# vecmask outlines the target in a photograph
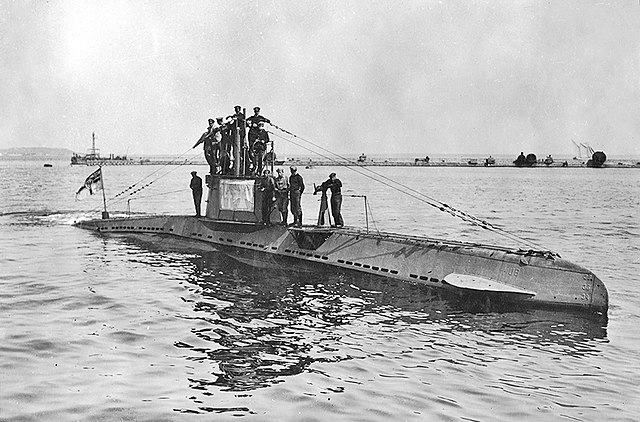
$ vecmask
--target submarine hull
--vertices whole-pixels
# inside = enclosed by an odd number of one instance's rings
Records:
[[[370,232],[356,228],[334,228],[307,226],[296,228],[278,225],[268,226],[255,223],[226,221],[177,215],[130,218],[118,218],[81,221],[76,225],[107,235],[120,235],[151,234],[176,237],[184,240],[203,242],[222,250],[241,261],[266,268],[309,263],[325,265],[394,279],[422,284],[466,297],[538,307],[571,308],[593,313],[606,314],[608,307],[608,295],[605,285],[590,271],[546,251],[518,250],[496,246],[452,241],[384,232]]]

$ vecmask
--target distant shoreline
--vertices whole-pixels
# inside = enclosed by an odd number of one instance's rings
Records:
[[[404,167],[516,167],[513,163],[515,156],[499,155],[494,158],[496,163],[487,165],[486,160],[487,156],[482,156],[475,154],[445,154],[431,158],[428,162],[422,158],[409,159],[412,155],[408,153],[397,153],[392,157],[381,154],[374,154],[370,157],[359,161],[355,155],[351,157],[347,154],[343,154],[344,160],[320,160],[307,157],[295,157],[285,158],[283,163],[275,166],[289,166],[293,165],[303,168],[341,166]],[[0,160],[9,161],[18,161],[23,160],[32,161],[51,160],[68,161],[73,154],[71,150],[60,148],[34,147],[21,147],[17,148],[0,149]],[[103,160],[92,162],[88,166],[99,165],[173,165],[184,164],[195,165],[207,165],[202,156],[189,160],[168,155],[151,155],[143,156],[135,155],[125,160]],[[561,157],[554,159],[552,164],[547,165],[540,161],[530,168],[587,168],[587,158],[571,158]],[[640,168],[640,157],[609,157],[602,168]]]

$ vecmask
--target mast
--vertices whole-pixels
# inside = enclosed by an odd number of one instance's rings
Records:
[[[274,175],[274,169],[276,156],[274,146],[274,141],[272,140],[270,141],[271,145],[271,164],[271,168],[270,170],[272,175]]]
[[[92,132],[92,146],[88,151],[87,158],[90,159],[99,159],[99,155],[98,151],[100,151],[95,147],[96,141],[95,132]]]
[[[234,152],[234,176],[240,176],[240,169],[241,165],[240,160],[241,153],[240,152],[241,145],[240,134],[240,129],[238,119],[236,116],[235,123],[236,127],[235,128],[235,134],[234,145],[235,143]]]
[[[106,203],[106,198],[104,186],[104,178],[101,165],[100,167],[99,165],[100,175],[100,180],[103,199],[104,210],[102,213],[102,219],[109,219],[109,214],[107,210]],[[94,143],[95,141],[95,136],[94,138]]]

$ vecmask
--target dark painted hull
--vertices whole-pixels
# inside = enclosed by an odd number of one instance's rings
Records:
[[[332,229],[307,226],[297,229],[280,226],[267,226],[251,223],[240,223],[183,216],[156,216],[151,217],[81,221],[78,226],[105,234],[150,234],[165,235],[208,243],[238,259],[266,264],[282,262],[306,262],[332,266],[404,281],[419,283],[454,293],[475,296],[487,301],[515,302],[529,306],[548,306],[577,309],[589,312],[606,314],[608,307],[608,293],[603,283],[589,270],[546,252],[513,250],[495,246],[474,244],[389,233],[368,233],[364,230],[351,228]],[[452,273],[475,276],[501,285],[534,292],[532,297],[504,292],[491,292],[463,289],[448,284],[444,279]]]

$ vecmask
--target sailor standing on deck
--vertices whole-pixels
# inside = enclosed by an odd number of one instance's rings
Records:
[[[263,176],[260,185],[260,190],[262,193],[262,223],[268,226],[271,226],[270,214],[273,209],[274,199],[275,186],[274,179],[270,173],[270,170],[264,169]]]
[[[301,196],[305,189],[304,182],[302,176],[297,173],[297,169],[295,166],[291,166],[290,169],[291,175],[289,178],[290,193],[291,209],[294,219],[293,225],[297,227],[302,227],[302,217]]]
[[[322,183],[320,189],[324,194],[328,188],[331,192],[331,197],[330,201],[331,207],[331,213],[333,217],[335,226],[338,227],[343,227],[344,223],[341,213],[342,196],[341,193],[342,184],[340,180],[336,178],[336,173],[332,172],[329,176],[328,180]]]
[[[277,170],[277,176],[274,180],[275,186],[276,201],[278,209],[282,217],[282,225],[285,226],[287,225],[288,216],[289,194],[289,182],[288,178],[284,175],[284,171],[279,167]]]
[[[202,186],[202,179],[198,176],[196,171],[191,171],[192,178],[190,183],[190,187],[192,191],[193,197],[196,213],[196,217],[201,217],[200,208],[201,210],[201,201],[203,189]]]

